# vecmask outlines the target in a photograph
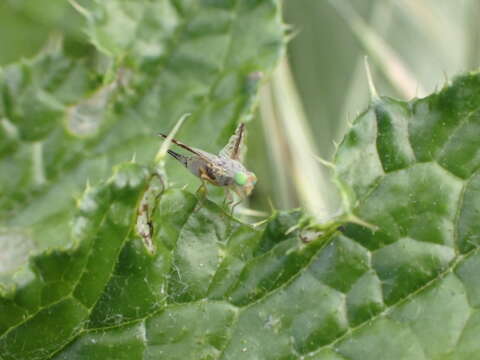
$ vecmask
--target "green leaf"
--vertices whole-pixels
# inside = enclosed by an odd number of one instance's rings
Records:
[[[46,356],[60,347],[80,329],[108,280],[115,265],[118,254],[127,239],[131,229],[131,220],[136,213],[135,207],[138,200],[138,192],[145,187],[148,171],[136,164],[126,164],[117,168],[112,178],[104,185],[86,190],[79,204],[79,211],[72,224],[71,246],[64,249],[46,251],[30,258],[29,265],[14,275],[15,287],[3,289],[1,303],[2,313],[9,314],[11,308],[15,310],[15,316],[1,317],[0,353],[7,358],[23,357],[28,358]]]
[[[283,29],[277,0],[271,0],[257,4],[240,2],[235,6],[222,7],[214,2],[197,1],[193,12],[179,2],[172,3],[144,1],[134,4],[130,1],[115,0],[107,3],[96,1],[85,4],[91,42],[103,49],[94,33],[100,33],[106,29],[134,41],[122,49],[122,54],[102,54],[92,50],[82,58],[71,58],[55,43],[33,59],[10,65],[0,70],[0,219],[2,240],[20,236],[30,252],[39,253],[47,249],[72,246],[69,236],[70,219],[75,211],[74,197],[79,196],[88,181],[94,184],[108,177],[113,165],[135,158],[141,163],[151,162],[159,146],[158,132],[168,131],[181,114],[188,112],[193,114],[178,135],[185,141],[215,152],[221,148],[240,121],[247,121],[251,117],[259,83],[258,77],[250,74],[270,71],[284,48]],[[168,162],[169,174],[195,185],[199,182],[176,163]],[[134,27],[125,27],[121,19],[131,16]],[[164,28],[172,20],[172,11],[176,20],[172,32]],[[17,280],[3,286],[10,288],[29,279]],[[13,260],[17,266],[26,259],[20,256]],[[164,46],[165,52],[152,52],[154,47]],[[247,32],[243,26],[252,23]],[[223,27],[208,25],[223,23]],[[108,38],[115,41],[119,36]]]
[[[331,224],[308,223],[300,210],[272,214],[264,228],[253,227],[234,219],[213,202],[167,183],[165,175],[140,163],[149,162],[159,144],[149,133],[171,125],[180,114],[190,111],[195,114],[182,131],[182,138],[208,150],[218,151],[238,120],[250,116],[258,84],[251,74],[269,68],[281,51],[282,37],[276,1],[217,1],[133,2],[117,0],[107,4],[99,1],[82,3],[92,43],[104,53],[81,59],[70,59],[59,50],[44,53],[35,59],[3,69],[1,87],[2,155],[0,160],[2,192],[0,247],[8,260],[0,262],[0,358],[8,359],[385,359],[445,359],[471,359],[480,351],[478,341],[480,296],[478,274],[480,270],[478,215],[480,210],[479,143],[480,73],[465,75],[435,95],[405,103],[384,98],[375,100],[349,130],[336,155],[336,177],[347,206],[345,215]],[[80,190],[89,176],[92,180],[75,205],[71,199],[73,193]],[[121,162],[105,182],[111,164]],[[136,152],[137,160],[122,163]],[[82,113],[94,123],[84,124]],[[31,114],[39,115],[38,128]],[[351,220],[338,228],[341,219]]]
[[[222,218],[222,212],[208,202],[198,211],[195,198],[182,191],[170,189],[161,198],[155,213],[155,226],[160,226],[156,239],[170,249],[170,255],[161,259],[171,267],[157,284],[165,284],[162,300],[157,300],[157,309],[136,317],[116,305],[129,295],[121,290],[131,272],[120,269],[136,262],[131,260],[116,269],[119,281],[110,283],[98,304],[96,322],[60,354],[58,358],[102,357],[110,344],[116,350],[130,344],[132,358],[145,358],[294,359],[384,359],[386,352],[391,359],[469,359],[479,351],[476,336],[479,324],[476,307],[480,302],[477,276],[480,264],[476,226],[479,159],[474,145],[476,138],[472,129],[480,118],[476,116],[480,83],[480,74],[471,74],[459,78],[451,86],[427,98],[405,103],[384,99],[377,100],[358,118],[340,146],[336,159],[338,180],[348,196],[356,194],[355,207],[348,211],[371,226],[346,223],[338,233],[331,228],[324,235],[309,243],[302,242],[306,229],[299,228],[285,235],[299,220],[299,213],[281,214],[274,217],[262,233]],[[421,129],[426,134],[437,127],[449,127],[442,137],[440,131],[421,137],[416,133]],[[452,150],[458,153],[458,161],[453,161]],[[187,217],[181,209],[190,209]]]
[[[189,209],[180,209],[173,215],[152,213],[165,223],[165,245],[160,241],[154,255],[134,229],[139,203],[151,172],[137,163],[151,163],[160,143],[157,132],[168,132],[180,115],[189,112],[193,114],[178,135],[185,141],[208,150],[218,152],[240,121],[250,121],[255,103],[261,73],[268,73],[282,54],[285,42],[278,1],[222,3],[206,1],[183,2],[117,1],[107,2],[81,2],[79,9],[86,15],[89,39],[94,45],[79,58],[72,57],[55,41],[33,59],[19,62],[0,69],[0,246],[2,252],[0,264],[0,358],[49,358],[85,329],[144,316],[158,310],[165,302],[168,288],[179,283],[167,283],[172,262],[177,257],[170,233],[179,219],[189,214]],[[168,162],[169,175],[197,185],[197,180],[174,162]],[[119,302],[109,303],[108,295],[118,294]],[[112,165],[122,163],[109,181]],[[106,313],[101,306],[112,306]],[[135,157],[138,162],[124,163]]]
[[[97,357],[106,356],[105,350],[114,344],[115,350],[107,355],[113,358],[127,349],[130,356],[144,352],[156,356],[165,352],[179,358],[194,353],[216,356],[231,338],[225,331],[233,326],[237,319],[237,302],[251,302],[289,280],[310,259],[321,242],[307,250],[299,240],[299,229],[285,236],[283,230],[298,219],[299,213],[278,214],[263,232],[229,218],[222,209],[206,199],[200,200],[186,191],[173,188],[162,191],[152,211],[154,253],[150,253],[144,240],[135,229],[139,201],[153,185],[157,177],[147,169],[131,162],[118,166],[112,178],[102,185],[88,188],[79,203],[72,227],[72,248],[45,252],[30,259],[30,266],[25,269],[32,280],[3,299],[2,305],[5,311],[18,310],[17,316],[2,319],[2,334],[0,338],[0,352],[6,359],[21,358],[48,358],[75,338],[79,340],[57,356],[67,358],[79,356]],[[151,343],[159,345],[146,348],[144,344],[147,333]],[[242,290],[239,298],[238,289],[248,282],[248,287]],[[174,338],[182,339],[180,343],[170,344]],[[265,244],[272,248],[266,252]],[[289,265],[287,272],[282,265]],[[40,331],[44,336],[35,337]]]
[[[460,77],[437,94],[407,103],[383,99],[373,102],[367,111],[359,117],[345,138],[337,154],[337,168],[339,179],[346,188],[352,189],[356,196],[357,205],[353,212],[359,218],[378,227],[377,232],[355,224],[346,225],[343,234],[368,252],[368,270],[358,281],[351,284],[352,299],[347,295],[347,308],[353,320],[353,330],[328,345],[347,358],[384,358],[384,351],[387,347],[393,358],[437,359],[442,358],[467,359],[479,349],[468,335],[476,322],[473,265],[478,262],[478,234],[474,218],[480,202],[477,189],[480,160],[478,148],[480,74],[475,73]]]
[[[18,218],[30,218],[36,207],[49,216],[66,211],[71,206],[70,193],[80,193],[87,179],[94,183],[107,177],[112,166],[135,156],[140,161],[150,161],[159,146],[158,131],[166,132],[183,113],[193,113],[179,135],[182,139],[208,151],[217,151],[225,143],[239,121],[249,121],[259,84],[257,72],[269,72],[284,49],[283,30],[277,0],[271,0],[261,3],[239,2],[234,6],[224,7],[221,3],[197,1],[187,6],[177,2],[126,1],[117,0],[108,2],[93,1],[85,9],[91,42],[103,49],[108,47],[96,34],[108,31],[103,38],[113,42],[124,40],[114,46],[122,51],[107,52],[107,57],[94,52],[81,59],[71,59],[56,47],[31,60],[9,66],[0,72],[0,133],[1,139],[0,180],[2,197],[0,219],[15,226],[30,226],[30,221],[11,221],[11,213],[20,214]],[[58,205],[54,209],[44,209],[53,198]],[[174,176],[184,173],[178,166],[172,166]],[[133,25],[126,27],[127,17]]]

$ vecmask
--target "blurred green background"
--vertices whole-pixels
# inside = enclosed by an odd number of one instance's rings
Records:
[[[277,208],[305,206],[322,218],[329,218],[339,210],[339,201],[327,167],[323,166],[315,159],[315,155],[327,160],[332,158],[335,147],[348,125],[368,104],[369,94],[363,56],[367,56],[378,93],[402,99],[424,96],[441,87],[458,73],[477,69],[480,62],[480,2],[476,0],[286,0],[284,4],[284,15],[291,37],[288,52],[288,61],[283,62],[262,89],[258,116],[249,126],[250,133],[248,162],[259,178],[258,186],[249,205],[256,210],[269,210],[270,203]],[[66,0],[1,0],[0,5],[0,65],[11,63],[23,57],[31,57],[39,51],[51,35],[57,33],[63,34],[67,53],[80,56],[90,49],[81,28],[83,19]]]

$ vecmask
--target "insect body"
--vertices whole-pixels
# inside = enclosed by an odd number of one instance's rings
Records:
[[[213,154],[189,146],[175,139],[171,139],[173,143],[189,151],[193,155],[182,155],[172,150],[168,150],[169,154],[180,162],[195,175],[199,177],[202,181],[206,181],[214,185],[225,187],[232,190],[242,198],[248,197],[254,188],[257,179],[254,173],[247,170],[242,163],[243,154],[245,149],[245,127],[242,122],[237,128],[234,134],[229,140],[226,146],[222,149],[218,155]],[[165,133],[160,135],[166,138]]]

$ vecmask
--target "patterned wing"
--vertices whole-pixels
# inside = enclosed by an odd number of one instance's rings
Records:
[[[172,143],[173,143],[178,146],[183,148],[188,151],[196,155],[206,161],[209,162],[211,161],[213,155],[209,153],[193,147],[191,147],[175,139],[172,139]],[[167,134],[159,133],[158,135],[164,137],[162,138],[167,138]]]
[[[242,162],[244,158],[246,150],[245,140],[246,136],[246,131],[244,123],[240,123],[234,133],[230,138],[226,146],[221,150],[219,154],[221,157],[225,157]]]

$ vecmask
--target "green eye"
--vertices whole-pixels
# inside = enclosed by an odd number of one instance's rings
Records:
[[[234,176],[234,180],[237,185],[242,186],[246,184],[247,182],[247,176],[245,173],[241,172],[236,172]]]

